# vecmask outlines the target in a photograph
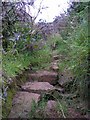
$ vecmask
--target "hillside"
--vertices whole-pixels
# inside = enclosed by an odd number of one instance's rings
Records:
[[[7,10],[3,9],[2,16],[3,14],[2,21],[2,57],[2,73],[1,89],[2,93],[0,97],[2,101],[2,118],[17,118],[21,119],[24,118],[29,119],[34,118],[32,119],[38,118],[36,119],[43,118],[41,119],[48,118],[80,118],[87,119],[89,118],[88,97],[89,92],[88,88],[89,84],[88,75],[89,75],[88,66],[88,58],[89,60],[88,51],[89,46],[88,37],[89,37],[88,32],[88,18],[89,16],[88,11],[89,7],[89,3],[77,2],[73,2],[67,12],[67,13],[56,16],[53,22],[48,23],[44,21],[39,22],[35,24],[35,20],[37,16],[34,18],[24,11],[25,3],[18,3],[14,4],[10,2],[10,7],[9,4],[3,3],[3,8],[6,8],[7,4],[8,4],[9,8]],[[40,12],[41,6],[38,12]],[[19,10],[18,8],[17,4],[19,6]]]

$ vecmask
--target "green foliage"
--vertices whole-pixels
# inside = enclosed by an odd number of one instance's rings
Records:
[[[32,99],[31,110],[29,116],[31,118],[33,118],[35,114],[36,110],[38,106],[37,103],[33,100]]]
[[[3,65],[3,71],[5,74],[7,78],[9,78],[17,76],[17,74],[19,74],[26,69],[30,68],[31,67],[33,71],[35,68],[38,69],[46,68],[50,62],[51,61],[50,52],[49,48],[45,47],[41,50],[39,50],[32,53],[27,51],[25,51],[22,53],[15,54],[11,54],[11,52],[10,51],[3,55],[3,61],[2,59]],[[2,105],[4,105],[3,108],[3,116],[5,117],[7,116],[9,111],[10,111],[12,103],[12,100],[14,92],[15,91],[9,90],[9,92],[6,91],[8,95],[7,100],[6,98],[7,102]],[[4,80],[4,85],[2,85],[6,87],[8,84],[8,79],[7,81],[4,77],[3,82]],[[24,78],[22,78],[21,77],[22,81],[19,78],[18,85],[19,83],[21,84],[23,80]],[[7,110],[8,107],[8,112],[6,112]],[[35,110],[31,109],[33,110],[32,113]]]
[[[47,67],[50,63],[51,59],[50,52],[50,50],[46,48],[44,48],[35,52],[34,53],[33,57],[29,59],[31,60],[30,61],[33,67],[34,66],[38,68],[38,69],[42,69]]]
[[[66,27],[60,31],[60,33],[63,39],[66,40],[68,39],[68,37],[72,36],[73,32],[74,30],[75,32],[75,28],[87,20],[85,19],[88,19],[88,3],[87,2],[83,3],[85,2],[74,2],[72,3],[70,8],[68,8],[68,12],[66,16]]]
[[[41,98],[43,99],[38,103],[37,104],[34,100],[32,101],[31,110],[29,116],[31,118],[45,118],[44,113],[45,107],[47,103],[47,99],[46,101],[45,98]]]
[[[7,52],[7,54],[3,55],[3,62],[2,60],[3,64],[3,68],[4,72],[8,75],[7,76],[13,77],[17,75],[17,73],[19,73],[25,69],[29,69],[28,68],[31,63],[31,67],[35,67],[39,69],[41,69],[47,67],[48,63],[49,64],[51,60],[50,54],[50,50],[46,48],[41,49],[43,50],[39,50],[32,53],[30,52],[26,52],[28,51],[21,53],[19,53],[15,55],[11,54],[11,52]]]
[[[62,115],[65,119],[68,111],[67,110],[67,105],[65,101],[61,100],[62,101],[58,101],[57,106],[57,110],[61,112],[62,112]]]
[[[51,113],[45,113],[45,108],[47,105],[48,100],[49,96],[45,97],[44,94],[42,98],[38,103],[35,103],[35,101],[32,101],[32,104],[30,114],[30,118],[44,118],[49,117],[47,116]],[[59,111],[57,112],[63,115],[61,116],[64,118],[66,118],[67,112],[67,107],[66,102],[65,102],[60,99],[60,101],[54,96],[53,96],[57,102],[55,110]],[[53,109],[53,108],[52,107],[52,109]],[[51,115],[51,117],[52,117],[52,116]]]
[[[81,18],[82,18],[82,23],[79,23],[71,34],[65,42],[65,43],[63,46],[64,41],[64,39],[62,44],[61,42],[61,46],[63,47],[59,47],[59,50],[64,52],[60,52],[61,54],[65,53],[65,60],[64,58],[62,62],[60,60],[59,68],[60,66],[60,70],[66,68],[71,71],[72,71],[72,72],[74,76],[74,78],[73,87],[72,85],[71,91],[72,89],[73,91],[72,87],[73,88],[76,86],[76,89],[73,89],[76,90],[77,90],[80,96],[84,97],[84,98],[88,95],[86,94],[87,90],[87,76],[88,60],[88,45],[89,47],[88,38],[88,30],[87,13],[87,8],[85,8],[84,11],[80,12],[81,13],[77,15]]]
[[[18,72],[19,74],[22,70],[27,69],[30,64],[30,54],[25,52],[23,55],[22,53],[20,54],[14,55],[10,53],[8,53],[5,55],[3,55],[3,62],[2,60],[3,64],[3,70],[6,72],[7,76],[13,77],[17,75]]]
[[[73,72],[75,76],[77,83],[78,88],[79,86],[78,90],[79,88],[80,95],[84,93],[85,95],[85,86],[87,78],[87,74],[88,62],[87,57],[88,59],[88,29],[87,29],[88,27],[86,23],[84,24],[83,22],[83,24],[79,26],[76,30],[76,33],[75,31],[73,35],[74,39],[73,37],[74,40],[72,42],[72,36],[69,40],[71,39],[70,43],[71,42],[69,55],[70,59],[69,64],[69,68],[67,69],[71,69]]]
[[[52,37],[51,35],[49,39],[48,37],[47,45],[52,45],[54,43],[58,45],[58,43],[59,43],[63,40],[61,36],[59,35],[53,35]]]

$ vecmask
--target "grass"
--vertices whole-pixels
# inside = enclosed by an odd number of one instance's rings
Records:
[[[39,69],[41,69],[47,67],[48,63],[49,64],[51,60],[50,51],[48,49],[44,48],[41,50],[35,51],[32,55],[30,52],[26,52],[15,55],[13,55],[9,53],[8,53],[5,55],[3,55],[3,70],[6,74],[8,76],[13,77],[17,75],[19,73],[25,69],[28,69],[30,65],[33,67],[35,67]]]
[[[80,96],[85,98],[87,95],[87,87],[86,89],[87,85],[87,76],[88,60],[88,45],[89,47],[88,38],[88,24],[86,20],[85,19],[84,23],[78,25],[72,33],[70,37],[69,36],[67,40],[62,40],[59,38],[58,37],[59,41],[59,44],[57,49],[58,53],[64,56],[64,60],[63,58],[62,61],[59,62],[59,71],[63,71],[66,68],[71,71],[74,76],[75,81],[74,79],[73,85],[71,89],[71,91],[73,90],[74,86],[77,86],[77,91],[78,91]]]
[[[8,53],[5,55],[3,55],[3,69],[5,72],[7,76],[13,77],[17,75],[17,73],[21,72],[22,70],[27,69],[27,68],[30,64],[30,54],[28,53],[13,55],[12,55]]]
[[[47,99],[46,101],[44,97],[39,103],[37,103],[33,100],[32,102],[31,109],[29,116],[31,118],[44,118],[44,111],[47,101]]]
[[[34,53],[34,56],[30,59],[32,66],[34,66],[38,68],[38,69],[42,69],[47,67],[51,60],[50,51],[47,49],[44,49],[40,50]]]
[[[32,104],[30,113],[29,117],[32,118],[43,118],[43,119],[48,117],[49,115],[49,118],[51,113],[47,113],[45,112],[45,108],[47,105],[47,103],[50,97],[51,96],[54,98],[57,103],[55,108],[54,109],[54,110],[58,112],[58,115],[63,116],[61,117],[66,118],[67,113],[68,113],[67,109],[67,105],[65,101],[62,100],[64,99],[60,99],[60,100],[54,96],[53,95],[48,95],[50,94],[46,95],[43,95],[41,100],[37,103],[34,102],[36,101],[32,101]],[[56,112],[53,113],[56,114]],[[53,107],[51,108],[53,109]]]

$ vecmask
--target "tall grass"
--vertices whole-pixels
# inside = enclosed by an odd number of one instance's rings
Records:
[[[74,77],[73,87],[72,87],[73,89],[76,85],[76,89],[73,90],[78,91],[78,94],[83,97],[87,97],[87,83],[88,83],[87,79],[87,75],[88,61],[88,49],[89,45],[88,40],[88,22],[86,18],[87,18],[84,13],[86,12],[84,11],[82,15],[83,15],[83,18],[82,23],[79,24],[74,30],[70,36],[69,36],[67,40],[62,40],[58,38],[59,40],[58,50],[59,54],[61,54],[65,56],[63,60],[62,59],[62,63],[61,60],[59,64],[60,70],[64,70],[65,67],[73,73]]]
[[[84,94],[84,98],[86,95],[85,95],[86,93],[84,92],[88,92],[86,90],[87,76],[88,60],[88,24],[86,22],[82,24],[77,28],[76,29],[76,30],[69,39],[68,41],[70,42],[70,48],[69,57],[70,61],[68,63],[68,67],[69,65],[68,69],[71,69],[73,72],[74,73],[77,86],[79,92],[82,97]]]
[[[14,55],[9,52],[6,53],[8,54],[3,55],[3,70],[6,74],[8,76],[13,77],[17,75],[18,72],[19,74],[22,70],[27,69],[31,66],[33,70],[34,66],[35,67],[38,69],[40,69],[44,68],[49,64],[51,59],[50,54],[50,50],[46,47],[43,48],[43,49],[35,51],[32,53],[29,51],[28,51]]]
[[[13,77],[17,75],[17,73],[18,73],[23,70],[27,68],[29,66],[30,62],[30,56],[32,56],[28,53],[23,53],[25,54],[20,53],[22,54],[13,55],[9,53],[5,54],[7,55],[3,55],[3,70],[6,74],[8,76]]]

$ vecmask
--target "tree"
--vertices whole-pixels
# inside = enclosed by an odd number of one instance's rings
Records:
[[[10,44],[10,40],[7,40],[11,37],[14,37],[15,39],[14,42],[16,44],[17,37],[18,33],[20,37],[19,38],[23,39],[23,36],[25,40],[26,38],[27,45],[23,45],[25,46],[25,49],[30,46],[33,36],[37,33],[34,31],[37,31],[35,27],[35,21],[41,11],[42,7],[42,4],[43,0],[41,0],[39,7],[37,11],[37,12],[36,16],[32,16],[28,13],[26,11],[26,6],[28,6],[29,13],[30,11],[30,6],[34,6],[34,4],[35,0],[31,0],[26,2],[25,1],[15,2],[3,2],[2,5],[3,6],[2,9],[2,22],[3,26],[2,24],[3,28],[2,26],[3,30],[2,28],[3,42],[3,47],[6,52],[7,50],[7,49]],[[14,46],[16,46],[15,44]]]

